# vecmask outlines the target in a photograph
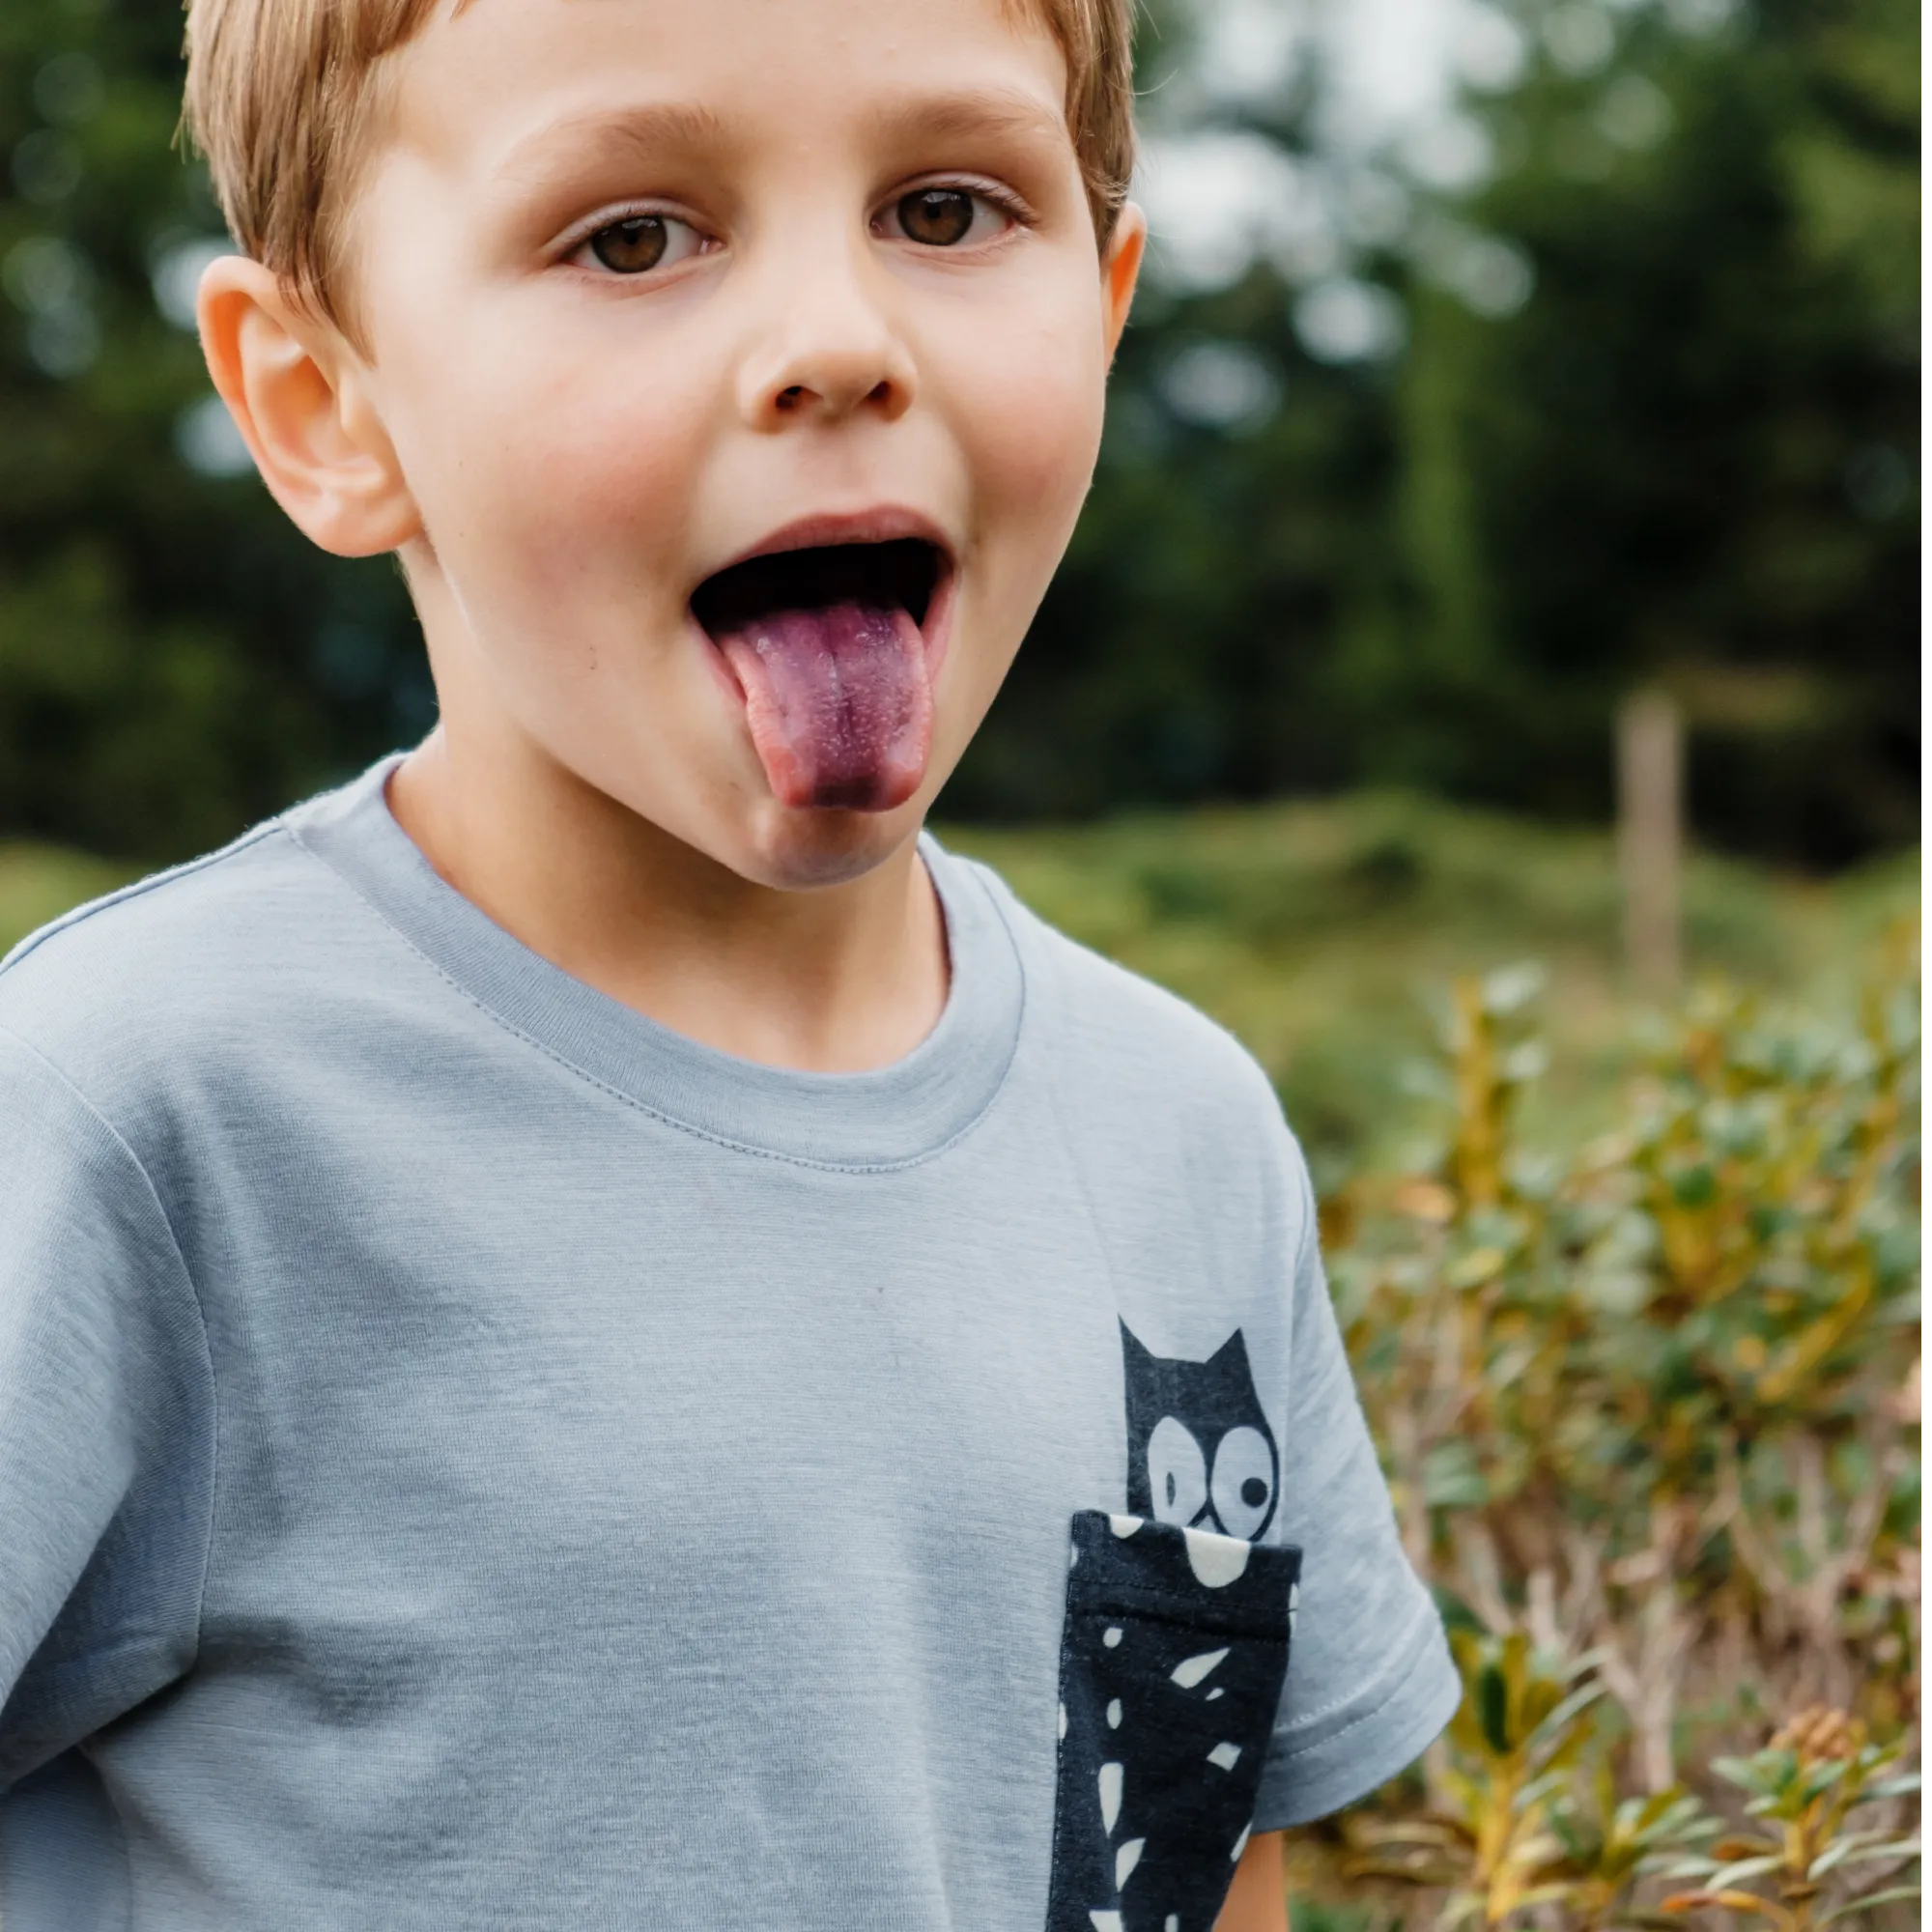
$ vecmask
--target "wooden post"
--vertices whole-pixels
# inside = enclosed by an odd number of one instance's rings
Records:
[[[1617,721],[1617,763],[1619,816],[1619,860],[1623,895],[1625,953],[1634,981],[1647,996],[1663,999],[1676,993],[1682,974],[1681,904],[1684,738],[1681,714],[1675,701],[1661,690],[1635,692],[1621,707]]]

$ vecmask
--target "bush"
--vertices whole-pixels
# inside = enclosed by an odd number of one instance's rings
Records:
[[[1520,1102],[1545,1063],[1532,1030],[1538,978],[1521,968],[1458,983],[1445,1032],[1438,1147],[1416,1173],[1361,1178],[1325,1203],[1335,1296],[1411,1558],[1437,1584],[1465,1683],[1463,1710],[1421,1770],[1339,1825],[1301,1834],[1293,1858],[1305,1886],[1427,1889],[1438,1925],[1537,1922],[1572,1928],[1754,1918],[1792,1932],[1855,1916],[1868,1922],[1916,1893],[1916,1851],[1902,1813],[1918,1718],[1918,1023],[1916,933],[1892,936],[1853,1022],[1842,1024],[1711,987],[1652,1040],[1613,1132],[1573,1152],[1523,1145]]]

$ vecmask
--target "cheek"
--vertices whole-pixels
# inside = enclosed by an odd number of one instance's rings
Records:
[[[1077,305],[1066,303],[1059,308],[1059,327],[1021,316],[1005,327],[980,329],[957,344],[959,363],[970,372],[971,401],[957,413],[958,430],[978,478],[989,525],[996,521],[1038,530],[1042,538],[1065,535],[1085,495],[1097,452],[1104,401],[1106,364],[1097,323],[1090,328]],[[1067,327],[1065,317],[1082,315],[1082,327]]]
[[[974,485],[972,595],[984,639],[1001,660],[984,668],[996,680],[1018,644],[1070,536],[1085,497],[1098,450],[1105,397],[1106,364],[1096,285],[1047,284],[1037,299],[952,328],[942,352],[948,415]]]
[[[1091,326],[1076,290],[1026,312],[955,329],[938,349],[952,429],[974,485],[971,564],[956,654],[949,659],[940,729],[940,765],[950,771],[993,699],[1063,554],[1084,500],[1098,448],[1104,407],[1106,362],[1094,288],[1084,290],[1094,314]]]
[[[713,424],[695,358],[609,327],[566,332],[533,324],[491,332],[459,355],[425,355],[408,375],[412,435],[400,454],[440,561],[479,622],[486,607],[516,612],[521,625],[536,608],[580,629],[613,586],[629,594],[616,611],[635,618],[638,593],[676,580],[663,565],[680,552],[696,474]],[[667,362],[681,370],[681,381],[663,380]]]

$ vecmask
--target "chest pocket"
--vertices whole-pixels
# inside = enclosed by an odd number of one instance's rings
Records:
[[[1086,1511],[1074,1517],[1060,1670],[1060,1738],[1047,1932],[1210,1932],[1247,1841],[1266,1748],[1285,1679],[1301,1552],[1133,1517]]]

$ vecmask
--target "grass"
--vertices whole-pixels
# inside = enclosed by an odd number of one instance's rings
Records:
[[[1620,972],[1615,861],[1608,836],[1470,811],[1409,796],[1366,794],[1336,800],[1189,813],[1131,815],[1089,826],[1018,830],[949,829],[948,842],[996,866],[1027,901],[1071,935],[1170,986],[1235,1031],[1270,1071],[1323,1179],[1396,1157],[1417,1114],[1411,1073],[1431,1045],[1434,999],[1455,974],[1535,958],[1549,971],[1544,1021],[1553,1067],[1535,1096],[1543,1129],[1585,1129],[1604,1105],[1628,1054],[1635,1005]],[[1687,869],[1686,924],[1690,967],[1771,991],[1836,1002],[1849,996],[1885,925],[1917,903],[1917,855],[1905,855],[1826,884],[1786,878],[1747,864],[1697,855]],[[126,867],[43,846],[0,843],[0,946],[128,877]]]
[[[133,868],[59,848],[35,843],[0,841],[0,954],[4,954],[19,939],[80,903],[113,890],[136,875]]]

